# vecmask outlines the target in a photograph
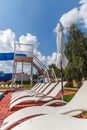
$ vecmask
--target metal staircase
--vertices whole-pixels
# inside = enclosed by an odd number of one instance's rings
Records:
[[[43,74],[44,72],[45,70],[46,72],[47,68],[34,54],[33,56],[33,66],[37,69],[40,74]]]

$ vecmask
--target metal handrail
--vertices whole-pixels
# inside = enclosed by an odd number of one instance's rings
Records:
[[[48,68],[34,55],[33,56],[34,60],[41,66],[38,66],[45,70]]]

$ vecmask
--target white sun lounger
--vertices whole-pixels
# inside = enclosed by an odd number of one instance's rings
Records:
[[[17,92],[12,94],[11,100],[24,93],[24,94],[28,92],[29,93],[34,93],[36,91],[37,92],[43,87],[44,83],[40,84],[42,83],[38,84],[33,90],[33,88],[31,89],[20,91]]]
[[[33,87],[26,90],[22,90],[14,92],[12,95],[13,96],[21,92],[28,91],[35,91],[38,87],[39,89],[39,86],[43,83],[36,83]]]
[[[11,95],[11,99],[12,99],[21,94],[22,93],[29,91],[29,92],[32,91],[34,90],[32,89],[36,89],[39,88],[40,84],[36,84],[35,87],[35,88],[30,89],[17,91],[15,92]]]
[[[11,99],[10,104],[19,99],[20,98],[27,97],[31,97],[35,96],[40,97],[46,95],[54,88],[57,83],[58,82],[53,83],[49,84],[51,83],[45,83],[45,85],[43,85],[41,89],[39,90],[41,91],[30,93],[29,92],[23,93],[19,95],[13,99]]]
[[[47,85],[48,87],[50,83],[41,83],[36,90],[36,91],[25,90],[21,92],[19,92],[13,96],[11,98],[11,103],[20,98],[24,96],[33,96],[38,94],[44,91],[47,87]]]
[[[39,83],[36,83],[30,90],[29,88],[30,91],[36,89],[39,85]],[[20,92],[27,91],[25,90],[21,91],[17,91],[12,94],[12,96],[13,96],[19,93]]]
[[[60,114],[54,115],[56,114],[49,114],[51,115],[47,115],[36,117],[32,119],[27,120],[22,123],[21,123],[10,130],[43,130],[41,129],[50,130],[59,130],[57,129],[62,130],[87,130],[87,119],[82,119],[68,116],[64,115],[58,115]]]
[[[31,96],[32,96],[43,91],[49,84],[50,83],[44,84],[43,83],[39,86],[38,87],[36,90],[36,91],[25,90],[25,91],[20,92],[17,94],[11,97],[11,102],[13,102],[19,98],[20,98],[24,96],[28,96],[26,95]]]
[[[56,113],[58,108],[54,107],[50,107],[44,106],[43,107],[39,106],[39,107],[40,108],[36,107],[33,106],[32,108],[31,106],[29,111],[29,107],[27,107],[23,109],[19,110],[15,112],[9,116],[3,121],[2,128],[0,129],[4,130],[8,128],[17,122],[28,117],[30,117],[34,115],[38,115],[38,113],[48,114],[56,112],[54,113]],[[35,108],[37,109],[32,109]]]
[[[58,93],[60,92],[61,88],[61,82],[59,82],[53,90],[47,95],[46,95],[39,97],[34,96],[32,97],[24,97],[19,99],[12,103],[11,103],[9,108],[10,110],[17,105],[24,102],[36,102],[36,103],[40,101],[46,102],[50,101],[54,99],[57,99],[55,98]],[[49,86],[53,86],[56,84],[54,83],[53,83]],[[66,83],[67,82],[63,82],[64,87]]]
[[[4,129],[8,128],[17,122],[28,117],[37,116],[38,114],[38,116],[42,114],[49,114],[54,113],[59,114],[57,113],[65,114],[74,115],[76,114],[71,112],[77,112],[78,115],[80,110],[80,112],[83,111],[87,111],[87,101],[86,103],[87,95],[87,80],[78,91],[70,102],[63,106],[58,107],[46,106],[37,106],[27,107],[22,109],[15,112],[9,116],[3,121],[2,128],[1,130],[6,130]]]

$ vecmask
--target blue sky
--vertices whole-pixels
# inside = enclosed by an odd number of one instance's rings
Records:
[[[51,55],[53,51],[56,51],[56,35],[53,31],[57,24],[60,18],[63,14],[67,12],[73,8],[78,6],[78,0],[71,0],[73,1],[68,0],[62,1],[64,0],[14,0],[1,0],[0,3],[0,29],[3,30],[10,28],[16,35],[16,38],[18,38],[22,35],[27,33],[31,33],[31,34],[36,36],[38,41],[40,44],[38,48],[43,54],[47,56],[47,55]],[[48,50],[49,46],[51,48]]]
[[[28,41],[30,40],[25,40],[31,37],[32,37],[32,42],[33,44],[33,38],[35,38],[34,41],[37,45],[36,52],[37,50],[37,57],[38,57],[45,62],[47,58],[49,64],[53,62],[54,63],[56,59],[54,58],[57,50],[56,47],[56,32],[54,32],[55,27],[56,28],[59,21],[59,20],[63,23],[64,27],[69,27],[73,22],[78,23],[80,22],[83,23],[83,24],[86,29],[87,23],[87,18],[86,14],[87,4],[87,0],[0,0],[0,42],[3,42],[1,43],[0,44],[0,50],[1,52],[5,52],[8,47],[8,51],[12,50],[11,47],[13,47],[12,42],[19,41],[17,42]],[[7,48],[4,47],[8,46],[7,47]],[[3,40],[4,37],[4,42]]]

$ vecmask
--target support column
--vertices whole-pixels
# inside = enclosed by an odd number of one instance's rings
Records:
[[[24,63],[22,61],[22,71],[21,82],[21,87],[23,87],[23,67]]]
[[[30,80],[30,84],[32,88],[33,85],[33,63],[31,61],[31,69]]]
[[[16,77],[16,72],[17,64],[14,60],[13,63],[13,68],[12,81],[12,88],[14,86]]]

